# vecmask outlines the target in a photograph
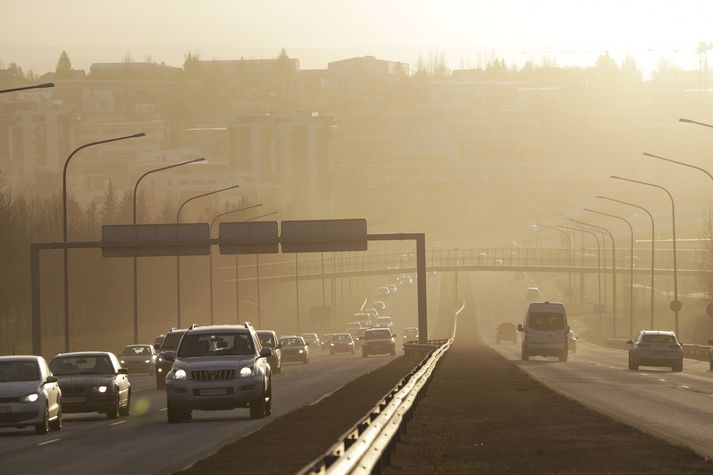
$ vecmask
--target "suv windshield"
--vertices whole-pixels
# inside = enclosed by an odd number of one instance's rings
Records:
[[[252,338],[249,332],[226,332],[222,333],[198,333],[185,335],[178,350],[178,357],[184,357],[216,356],[225,355],[254,355],[255,351]]]
[[[150,356],[151,352],[150,347],[146,346],[127,346],[123,351],[121,355],[124,356]]]
[[[94,355],[90,356],[58,356],[51,362],[50,367],[53,374],[58,376],[67,375],[96,374],[114,374],[115,370],[110,358],[106,355]]]
[[[275,342],[272,333],[265,333],[257,332],[259,339],[262,346],[271,348],[275,348]]]
[[[165,337],[161,346],[161,351],[174,351],[177,349],[181,339],[185,332],[185,331],[175,331],[171,332]]]
[[[0,362],[0,382],[36,381],[40,379],[38,364],[34,361],[7,361],[5,362]]]
[[[281,344],[284,346],[304,346],[305,344],[303,339],[301,338],[285,338],[281,340]]]
[[[368,331],[365,334],[365,339],[369,340],[372,339],[390,339],[392,335],[391,336],[391,332],[387,329],[382,330]]]
[[[351,341],[351,336],[347,334],[337,334],[331,339],[334,341]]]
[[[670,344],[675,344],[676,342],[675,338],[670,335],[648,334],[643,334],[640,342],[647,343]]]
[[[564,329],[565,325],[564,320],[564,315],[560,313],[544,312],[532,312],[529,317],[528,326],[535,330],[547,331],[560,330]]]

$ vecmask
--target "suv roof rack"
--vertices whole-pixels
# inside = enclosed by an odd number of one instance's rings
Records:
[[[199,325],[196,323],[191,324],[188,328],[189,330],[192,329],[197,328]]]

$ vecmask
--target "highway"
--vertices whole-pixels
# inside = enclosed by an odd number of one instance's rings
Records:
[[[391,361],[393,356],[375,356],[364,359],[358,351],[353,355],[340,354],[330,357],[327,352],[312,351],[312,361],[306,365],[299,363],[284,363],[282,374],[273,375],[273,414],[262,420],[250,420],[248,408],[229,411],[194,411],[192,421],[170,426],[166,419],[166,392],[156,390],[152,375],[130,375],[132,386],[132,415],[113,421],[100,414],[65,414],[63,430],[40,436],[35,435],[33,429],[0,429],[0,474],[31,473],[73,474],[80,473],[124,474],[128,471],[143,474],[171,473],[187,467],[225,445],[248,435],[280,416],[299,408],[319,401],[350,381]],[[416,285],[400,287],[399,294],[387,300],[389,314],[393,317],[396,334],[400,335],[403,326],[416,326]],[[440,276],[433,276],[428,280],[429,310],[434,317],[439,303]],[[396,355],[401,354],[399,335]]]
[[[521,323],[526,309],[524,298],[527,280],[517,279],[511,274],[480,276],[474,274],[471,280],[476,298],[476,308],[484,340],[508,359],[516,360],[518,365],[530,375],[552,389],[608,416],[678,445],[683,445],[708,458],[713,458],[713,379],[706,362],[684,360],[684,372],[674,374],[667,368],[642,367],[641,371],[630,371],[627,367],[628,355],[626,351],[601,347],[578,340],[576,355],[570,353],[569,361],[563,364],[552,358],[534,358],[529,361],[520,361],[520,344],[494,343],[495,327],[501,322]],[[573,330],[577,331],[577,319],[569,319]]]

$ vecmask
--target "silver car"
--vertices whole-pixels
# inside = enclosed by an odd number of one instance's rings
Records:
[[[0,356],[0,427],[12,427],[23,428],[29,426],[34,427],[37,434],[44,434],[51,430],[62,430],[62,420],[61,391],[56,377],[53,376],[44,358],[37,356]]]
[[[638,370],[640,366],[658,366],[671,367],[673,372],[681,372],[683,368],[683,349],[674,332],[667,331],[642,330],[635,341],[629,340],[628,343],[632,346],[629,351],[629,370]]]
[[[155,371],[155,367],[157,355],[153,346],[148,344],[137,344],[135,345],[129,345],[124,348],[120,356],[120,363],[124,368],[128,369],[130,374],[143,373],[153,375]]]

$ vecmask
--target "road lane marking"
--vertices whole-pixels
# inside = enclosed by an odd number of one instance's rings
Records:
[[[121,420],[123,421],[118,421],[108,424],[111,426],[115,426],[126,423],[127,421],[125,420]]]
[[[690,389],[690,387],[685,385],[681,385],[681,388],[686,389]]]
[[[316,400],[309,404],[309,406],[314,406],[335,393],[341,389],[346,385],[346,383],[336,388],[332,391],[322,396]]]
[[[661,378],[658,378],[658,381],[662,382],[666,382],[666,380]]]
[[[58,441],[62,440],[60,438],[56,438],[46,441],[42,442],[37,444],[37,446],[43,446],[58,442]]]
[[[159,412],[163,412],[167,411],[167,408],[163,408],[159,410],[161,411]]]

